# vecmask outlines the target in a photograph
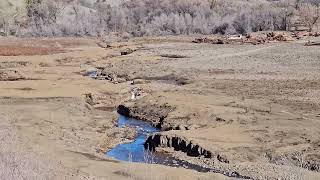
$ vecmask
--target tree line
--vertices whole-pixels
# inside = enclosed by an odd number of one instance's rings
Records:
[[[287,31],[292,30],[298,25],[306,27],[310,31],[317,30],[320,19],[320,0],[222,0],[129,0],[115,1],[97,0],[93,3],[89,3],[85,0],[25,0],[24,5],[20,8],[16,8],[15,11],[5,13],[0,11],[0,28],[3,35],[30,36],[93,36],[102,35],[109,32],[125,32],[135,36],[158,35],[202,34],[244,34],[257,31],[279,30],[283,30]]]

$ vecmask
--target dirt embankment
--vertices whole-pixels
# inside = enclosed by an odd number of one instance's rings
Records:
[[[165,119],[168,115],[169,112],[174,110],[174,108],[166,105],[151,105],[147,104],[147,105],[140,107],[142,106],[125,107],[127,106],[121,105],[119,106],[117,112],[122,115],[133,118],[151,122],[154,126],[163,130],[171,130],[176,128],[174,127],[173,127],[165,121]]]
[[[182,137],[173,136],[157,134],[153,134],[155,135],[149,136],[144,145],[146,149],[148,149],[151,151],[156,151],[156,147],[174,148],[175,151],[181,151],[187,154],[187,156],[197,157],[201,157],[202,156],[206,158],[212,158],[212,152],[208,151],[205,149],[196,144],[194,144],[190,141],[189,141]]]

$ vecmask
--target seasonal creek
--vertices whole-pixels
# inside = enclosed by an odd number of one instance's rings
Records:
[[[183,167],[189,169],[193,169],[202,172],[207,172],[212,169],[202,167],[198,165],[192,164],[182,160],[173,157],[169,154],[164,153],[160,152],[151,152],[145,149],[144,144],[149,135],[151,135],[154,133],[160,132],[160,129],[153,127],[150,123],[140,120],[129,118],[122,115],[119,115],[118,123],[118,127],[122,128],[126,126],[134,127],[137,131],[137,135],[133,142],[120,144],[115,147],[106,153],[106,155],[115,159],[122,161],[135,162],[140,163],[157,164],[161,164],[169,166],[178,167]]]

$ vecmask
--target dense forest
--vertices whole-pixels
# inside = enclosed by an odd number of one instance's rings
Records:
[[[320,16],[320,0],[248,0],[141,0],[124,0],[120,1],[106,0],[24,0],[11,2],[8,0],[8,4],[4,2],[0,3],[0,30],[2,35],[29,36],[95,36],[104,34],[110,32],[126,32],[134,36],[159,35],[200,34],[244,34],[254,31],[279,30],[294,30],[298,25],[303,26],[310,31],[317,30]]]

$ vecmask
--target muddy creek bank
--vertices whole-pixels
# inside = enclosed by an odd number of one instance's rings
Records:
[[[195,170],[201,172],[206,172],[213,171],[209,168],[203,167],[198,165],[192,164],[186,161],[178,159],[167,153],[162,152],[150,151],[149,150],[148,146],[150,142],[146,142],[152,135],[161,132],[158,128],[154,127],[149,123],[144,121],[126,117],[120,114],[118,121],[118,127],[123,127],[128,126],[136,128],[137,132],[137,136],[132,142],[120,144],[115,147],[106,153],[106,155],[115,159],[123,161],[144,163],[153,164],[160,164],[168,166],[177,167],[181,167]]]

